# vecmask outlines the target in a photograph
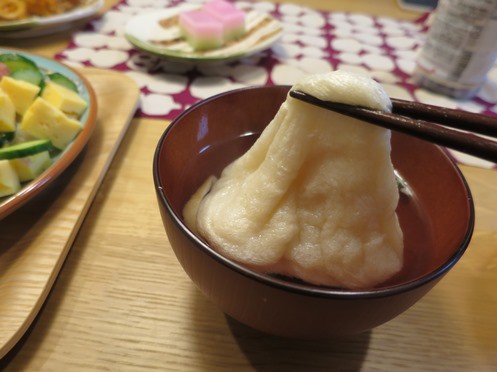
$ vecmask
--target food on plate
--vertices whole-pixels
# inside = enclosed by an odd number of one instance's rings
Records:
[[[178,24],[182,37],[191,45],[194,50],[205,50],[219,48],[227,42],[242,37],[245,33],[245,13],[237,8],[232,4],[223,0],[214,0],[206,3],[202,8],[180,13],[178,19]]]
[[[221,22],[223,29],[223,37],[225,41],[236,39],[244,35],[245,31],[245,13],[241,10],[237,8],[232,4],[223,0],[213,0],[204,4],[203,10]]]
[[[31,105],[23,117],[20,124],[20,130],[36,138],[42,138],[49,139],[56,148],[62,150],[71,142],[82,129],[82,125],[78,120],[70,118],[62,111],[41,97],[38,97]]]
[[[19,20],[35,16],[49,16],[64,13],[87,2],[89,0],[0,0],[0,20],[4,20],[8,21]]]
[[[226,1],[215,1],[202,4],[190,4],[165,10],[156,14],[145,14],[134,17],[127,23],[125,34],[126,38],[139,49],[162,56],[175,59],[184,59],[200,61],[209,60],[233,60],[259,52],[268,48],[280,38],[283,30],[280,22],[268,13],[264,13],[239,4],[234,5]],[[221,13],[219,9],[229,8]],[[209,6],[212,8],[209,13]]]
[[[181,33],[185,40],[196,50],[204,50],[218,48],[223,44],[223,28],[221,23],[211,15],[203,11],[199,10],[198,11],[194,11],[182,13],[179,16],[178,22]]]
[[[299,279],[312,284],[354,289],[375,287],[399,271],[403,264],[403,236],[396,213],[399,195],[391,157],[390,131],[355,119],[325,110],[292,98],[288,96],[271,122],[251,148],[243,155],[225,168],[219,178],[210,177],[185,206],[183,213],[186,224],[220,253],[259,272],[278,274]],[[324,100],[353,104],[386,111],[391,110],[391,102],[382,87],[370,78],[342,71],[336,71],[326,74],[312,75],[296,84],[293,88],[306,92]]]
[[[87,106],[87,104],[85,100],[81,98],[77,92],[52,81],[48,81],[45,86],[41,95],[44,100],[56,108],[67,114],[79,116],[83,113]]]
[[[0,89],[9,96],[15,108],[17,114],[23,115],[38,95],[41,89],[40,86],[31,83],[26,81],[20,80],[15,79],[10,76],[4,76],[0,82]]]
[[[48,150],[40,152],[33,155],[26,156],[12,159],[10,162],[14,168],[19,178],[19,182],[25,182],[34,179],[46,169],[49,167],[52,161],[50,154]]]
[[[22,184],[35,178],[51,165],[55,157],[69,145],[83,128],[80,119],[89,104],[79,95],[77,85],[69,78],[59,73],[53,73],[40,68],[31,60],[17,53],[0,54],[0,197],[14,194],[22,188]]]
[[[14,20],[21,19],[26,17],[27,11],[26,2],[22,0],[0,0],[0,20]]]
[[[19,178],[14,168],[11,163],[7,160],[0,160],[0,197],[6,196],[18,192],[21,188]]]
[[[12,101],[6,93],[2,90],[0,90],[0,132],[13,132],[15,129],[16,110],[14,105]]]

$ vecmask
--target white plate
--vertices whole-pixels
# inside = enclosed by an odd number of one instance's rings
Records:
[[[62,30],[70,27],[77,21],[82,20],[95,14],[104,6],[104,0],[87,0],[85,3],[65,13],[45,17],[37,16],[25,19],[12,21],[0,21],[0,38],[18,38],[44,35]]]
[[[196,51],[181,37],[176,20],[177,15],[182,12],[198,8],[198,5],[187,5],[150,13],[142,14],[132,18],[127,24],[125,30],[125,36],[127,40],[140,50],[162,57],[171,59],[196,62],[225,61],[233,60],[257,53],[268,48],[280,38],[283,30],[280,22],[268,14],[251,11],[246,12],[246,34],[240,39],[218,48],[205,51]],[[166,21],[166,26],[161,25],[160,21]]]

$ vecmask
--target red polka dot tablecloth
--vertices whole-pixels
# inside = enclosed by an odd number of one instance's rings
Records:
[[[90,22],[85,29],[74,34],[67,48],[58,54],[57,58],[72,66],[89,66],[120,71],[134,79],[141,88],[141,100],[136,115],[171,120],[193,104],[203,99],[222,92],[246,86],[273,84],[291,85],[304,76],[311,73],[322,73],[338,69],[368,74],[382,84],[391,97],[417,101],[497,116],[497,65],[489,72],[488,80],[475,98],[463,101],[448,98],[417,87],[410,78],[414,68],[416,55],[423,42],[427,30],[426,17],[415,22],[351,13],[326,12],[291,4],[277,4],[269,2],[236,2],[237,7],[269,13],[281,22],[284,32],[280,40],[267,50],[235,62],[208,64],[195,64],[169,61],[137,50],[123,37],[126,23],[134,16],[185,4],[199,4],[203,1],[185,0],[123,0],[99,18]],[[493,168],[495,164],[456,152],[451,152],[458,162],[489,168]]]

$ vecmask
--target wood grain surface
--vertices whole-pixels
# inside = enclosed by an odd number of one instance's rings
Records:
[[[2,243],[0,253],[0,358],[4,356],[21,337],[36,316],[48,294],[55,280],[106,172],[130,122],[138,100],[139,90],[135,82],[114,72],[91,69],[81,69],[95,89],[98,104],[107,107],[114,101],[122,101],[122,108],[110,114],[104,109],[100,111],[94,135],[82,153],[64,174],[56,180],[47,190],[0,223],[0,234]],[[109,87],[119,88],[114,90]]]
[[[228,318],[201,295],[182,270],[171,250],[160,219],[152,181],[152,160],[155,146],[168,123],[156,120],[134,118],[130,127],[84,221],[55,284],[38,317],[22,339],[7,356],[0,361],[0,368],[9,371],[149,371],[314,371],[355,370],[374,371],[493,371],[497,370],[497,205],[497,171],[461,166],[474,195],[477,216],[474,236],[466,254],[451,272],[424,298],[412,308],[392,321],[370,332],[346,339],[319,342],[288,340],[261,334]],[[320,1],[308,0],[301,3],[331,10],[343,10],[348,7],[359,6],[355,11],[379,11],[386,16],[395,16],[399,11],[394,0],[356,1]],[[42,42],[37,46],[27,40],[35,52],[53,50],[64,46],[51,44],[46,49]],[[109,121],[118,105],[114,105],[107,111]]]

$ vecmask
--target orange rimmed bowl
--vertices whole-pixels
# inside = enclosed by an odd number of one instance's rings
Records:
[[[76,83],[80,96],[87,101],[88,107],[80,119],[79,119],[83,125],[83,129],[71,143],[59,154],[55,157],[53,162],[47,170],[33,180],[22,185],[22,189],[15,194],[6,197],[0,198],[0,221],[21,207],[32,199],[45,189],[67,168],[68,168],[84,148],[88,142],[97,123],[97,100],[93,89],[87,79],[77,71],[52,59],[17,50],[6,49],[0,48],[0,54],[9,53],[14,53],[22,55],[36,63],[39,68],[52,72],[58,72],[69,78]]]

